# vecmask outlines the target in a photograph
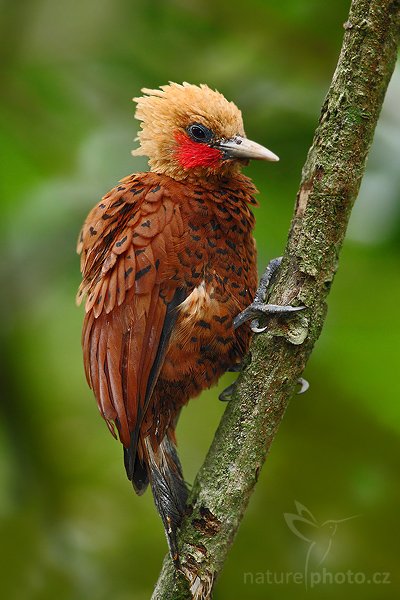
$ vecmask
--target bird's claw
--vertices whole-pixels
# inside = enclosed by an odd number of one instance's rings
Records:
[[[306,308],[303,306],[296,307],[289,305],[283,305],[265,304],[257,303],[253,302],[249,307],[251,315],[250,318],[256,315],[260,317],[264,315],[283,314],[284,315],[300,311]],[[251,328],[252,332],[257,334],[265,332],[268,328],[268,325],[260,327],[259,318],[254,318],[251,324]],[[246,310],[242,312],[246,312],[247,308]]]
[[[301,377],[299,378],[298,378],[297,382],[300,386],[300,388],[298,392],[296,393],[299,395],[304,393],[308,390],[310,386],[309,382],[305,379]]]
[[[287,314],[304,310],[304,306],[295,307],[288,305],[283,305],[265,304],[259,301],[255,301],[251,304],[234,319],[234,328],[236,328],[252,318],[251,329],[254,333],[261,333],[266,331],[267,327],[259,327],[259,318],[266,315]]]
[[[228,402],[231,398],[235,390],[236,386],[236,381],[235,381],[227,387],[220,393],[218,397],[220,401],[224,402]]]

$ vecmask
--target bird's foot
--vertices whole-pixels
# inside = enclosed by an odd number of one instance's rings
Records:
[[[236,381],[234,382],[228,386],[219,394],[218,399],[223,402],[229,402],[236,388],[237,382],[236,384]]]
[[[258,302],[255,301],[251,304],[234,319],[234,328],[237,328],[249,320],[251,320],[251,330],[255,333],[264,333],[268,328],[268,326],[260,327],[259,319],[266,315],[278,315],[276,314],[286,315],[304,310],[304,306],[296,307],[289,305],[277,305]]]
[[[265,298],[273,277],[281,263],[283,257],[279,257],[270,261],[265,271],[260,280],[260,283],[255,295],[254,300],[246,309],[236,316],[233,322],[235,330],[248,320],[252,320],[251,328],[254,333],[261,333],[266,331],[269,326],[260,327],[259,319],[266,315],[278,315],[276,314],[286,315],[303,310],[305,306],[296,307],[288,305],[278,305],[265,303]]]

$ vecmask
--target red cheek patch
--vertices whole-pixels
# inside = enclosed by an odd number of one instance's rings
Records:
[[[222,158],[222,153],[218,149],[210,147],[206,144],[193,141],[184,132],[178,132],[174,135],[178,145],[177,147],[176,154],[178,160],[182,167],[186,170],[197,167],[216,167],[220,162]]]

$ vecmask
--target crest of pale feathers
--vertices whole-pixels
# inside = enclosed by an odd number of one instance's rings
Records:
[[[197,168],[190,171],[184,170],[175,159],[177,144],[171,133],[184,133],[189,125],[194,122],[203,124],[214,132],[216,138],[227,139],[238,135],[245,136],[242,117],[242,113],[234,103],[227,101],[223,95],[204,84],[198,86],[186,83],[181,84],[171,83],[156,89],[142,89],[144,96],[132,99],[137,103],[135,118],[141,121],[141,128],[137,135],[140,147],[132,151],[133,156],[149,156],[149,166],[153,172],[165,174],[177,180],[188,179],[195,179],[209,175],[205,168]],[[239,172],[240,168],[238,164],[233,161],[228,161],[218,168],[218,175],[226,176]]]

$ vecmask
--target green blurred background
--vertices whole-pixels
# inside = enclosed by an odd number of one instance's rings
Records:
[[[145,161],[129,156],[137,128],[130,99],[144,86],[153,87],[170,81],[206,82],[236,102],[243,111],[248,136],[268,146],[282,158],[278,165],[252,164],[247,170],[261,191],[261,206],[256,211],[260,269],[284,247],[302,166],[338,56],[350,1],[290,0],[216,0],[208,2],[197,0],[1,1],[1,179],[2,365],[0,445],[0,562],[2,599],[140,600],[149,598],[167,545],[149,493],[136,498],[124,474],[120,445],[109,435],[85,381],[81,361],[80,338],[82,311],[75,308],[74,297],[80,278],[75,246],[78,230],[90,207],[123,176],[147,168]],[[398,575],[400,483],[399,332],[400,147],[400,72],[392,80],[330,298],[326,326],[305,373],[312,386],[307,394],[293,398],[216,589],[215,599],[312,598],[396,598],[400,592]],[[308,545],[288,528],[283,513],[295,513],[295,500],[306,506],[319,522],[359,515],[338,525],[328,556],[319,568],[314,556],[309,566],[333,572],[390,573],[388,584],[325,583],[307,591],[304,585],[280,582],[280,573],[303,572]],[[193,481],[224,409],[214,388],[184,409],[178,429],[179,446],[187,481]],[[306,526],[322,548],[329,546],[325,527]],[[278,580],[271,584],[258,575],[271,570]],[[233,379],[227,375],[220,383],[221,389]]]

